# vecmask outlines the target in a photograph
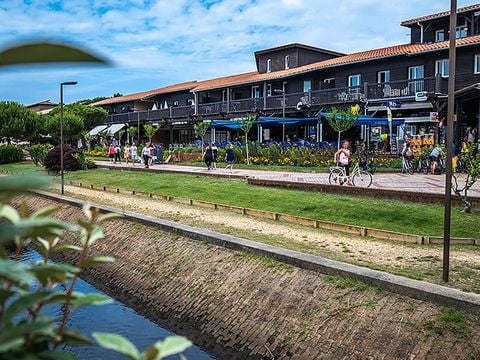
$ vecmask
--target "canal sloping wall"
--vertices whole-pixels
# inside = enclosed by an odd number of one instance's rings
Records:
[[[95,244],[93,253],[117,257],[117,262],[92,269],[83,277],[105,292],[126,303],[158,323],[180,334],[184,334],[222,359],[365,359],[446,358],[453,359],[480,358],[480,338],[469,336],[460,328],[447,326],[437,320],[442,309],[438,306],[381,290],[355,282],[288,265],[271,259],[194,240],[161,229],[124,219],[105,224],[106,239]],[[23,201],[32,209],[55,205],[61,208],[54,216],[72,222],[81,215],[81,209],[31,194],[16,196],[11,203],[17,207]],[[469,332],[476,333],[480,330],[480,324],[466,316],[465,322]]]

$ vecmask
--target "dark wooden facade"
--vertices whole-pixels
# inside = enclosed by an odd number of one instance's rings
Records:
[[[448,51],[446,47],[407,55],[400,53],[390,57],[386,49],[386,55],[370,59],[361,59],[343,64],[305,71],[294,75],[285,74],[285,56],[289,55],[289,68],[294,68],[340,57],[340,53],[297,44],[293,44],[256,52],[255,56],[257,64],[258,74],[266,74],[266,60],[272,59],[271,75],[269,79],[215,87],[204,90],[193,89],[151,96],[143,101],[136,101],[123,104],[114,104],[116,112],[107,107],[111,114],[108,119],[108,123],[161,122],[168,124],[169,129],[180,128],[186,131],[194,122],[209,119],[235,118],[253,112],[266,116],[279,116],[282,112],[282,98],[281,91],[285,90],[286,97],[285,112],[292,117],[313,116],[320,110],[333,105],[337,106],[359,104],[365,113],[369,113],[369,108],[393,100],[404,104],[415,103],[415,92],[426,91],[431,99],[422,103],[417,103],[414,110],[396,111],[403,116],[424,116],[431,112],[433,102],[437,107],[446,101],[447,85],[447,78],[436,73],[438,61],[448,59]],[[480,39],[467,43],[457,48],[456,86],[458,90],[480,82],[480,73],[474,73],[476,56],[480,57]],[[436,31],[448,28],[448,16],[422,21],[423,35],[419,35],[420,26],[416,23],[404,25],[411,28],[411,43],[417,43],[422,37],[425,44],[433,42]],[[459,15],[459,24],[469,23],[469,37],[479,33],[479,16],[474,16],[474,10]],[[479,114],[478,95],[468,99],[474,105],[468,105],[470,122],[475,125],[473,118]],[[423,66],[423,77],[411,80],[409,68]],[[360,75],[360,84],[356,86],[349,86],[349,76]],[[140,109],[139,113],[118,114],[126,107]],[[378,73],[386,71],[389,73],[388,81]],[[162,109],[166,101],[169,109]],[[154,102],[158,110],[151,110]],[[171,135],[170,140],[175,141]]]

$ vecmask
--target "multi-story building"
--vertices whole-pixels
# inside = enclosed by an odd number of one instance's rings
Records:
[[[288,133],[303,136],[315,133],[318,140],[329,136],[329,129],[321,115],[333,106],[341,107],[359,104],[365,115],[370,115],[356,131],[364,138],[378,135],[386,121],[387,107],[391,108],[395,123],[404,125],[394,129],[394,133],[400,136],[403,131],[416,132],[421,128],[438,132],[439,120],[446,116],[446,98],[449,69],[448,55],[449,11],[403,21],[401,25],[410,29],[410,43],[348,54],[300,44],[290,44],[255,52],[256,71],[208,80],[177,84],[154,90],[100,101],[93,105],[105,107],[110,113],[106,122],[133,125],[141,123],[158,123],[164,126],[155,140],[164,144],[190,142],[194,138],[193,123],[206,120],[214,120],[212,124],[218,124],[216,134],[218,140],[229,139],[231,133],[225,120],[234,119],[253,112],[263,117],[282,118],[277,121],[261,121],[256,134],[254,130],[251,135],[263,140],[268,126],[268,137],[280,140],[283,135],[278,125],[285,118],[297,120],[289,122]],[[458,139],[461,135],[465,126],[480,126],[480,3],[458,9],[457,28],[456,108],[457,120],[455,127]],[[379,127],[373,133],[370,125]]]

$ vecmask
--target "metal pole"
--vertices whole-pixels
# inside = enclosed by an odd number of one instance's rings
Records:
[[[63,136],[63,120],[64,122],[63,115],[63,83],[61,83],[60,86],[60,162],[61,184],[61,193],[63,196],[64,192],[64,156],[63,141],[64,143]]]
[[[448,98],[447,132],[446,145],[446,171],[445,194],[444,228],[443,259],[443,282],[449,282],[449,266],[451,211],[451,195],[452,173],[452,153],[454,116],[455,93],[456,61],[456,16],[457,0],[451,0],[450,29],[449,60]]]
[[[285,139],[285,108],[286,106],[285,89],[283,89],[282,110],[282,144],[284,143]]]
[[[138,132],[137,137],[137,146],[141,145],[140,144],[140,117],[138,109],[137,112],[137,123],[138,127],[137,132]]]

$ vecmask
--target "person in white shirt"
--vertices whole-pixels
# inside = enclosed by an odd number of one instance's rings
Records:
[[[133,166],[134,166],[138,159],[137,148],[135,143],[134,142],[130,148],[131,158]]]

